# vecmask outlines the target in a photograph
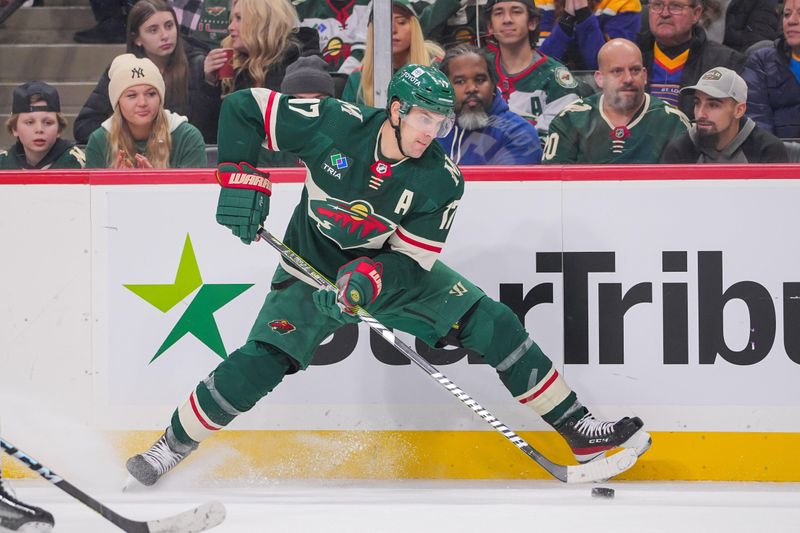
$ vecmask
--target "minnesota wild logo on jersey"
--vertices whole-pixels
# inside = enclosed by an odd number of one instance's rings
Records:
[[[591,88],[577,80],[567,68],[557,61],[536,51],[538,57],[530,66],[521,72],[514,74],[507,74],[502,67],[499,48],[491,44],[488,48],[490,59],[497,74],[499,88],[510,109],[517,114],[531,121],[539,131],[546,132],[552,119],[569,104],[592,93]]]
[[[552,121],[543,154],[542,163],[658,163],[663,150],[668,143],[688,130],[690,122],[681,111],[645,93],[643,106],[628,124],[614,125],[603,111],[603,95],[595,95],[569,105]]]
[[[347,202],[333,198],[329,198],[325,200],[309,200],[309,215],[317,221],[317,227],[322,233],[336,242],[343,249],[365,246],[375,240],[387,235],[396,226],[392,222],[376,214],[369,202],[361,200]]]
[[[231,94],[223,102],[220,124],[228,134],[219,144],[219,161],[247,161],[258,156],[258,144],[275,151],[286,150],[293,152],[305,163],[307,174],[301,199],[283,241],[327,276],[333,276],[339,267],[352,259],[354,253],[371,257],[387,249],[410,258],[425,270],[430,270],[440,254],[465,187],[457,166],[448,159],[436,141],[418,158],[406,158],[396,161],[387,159],[380,152],[382,127],[386,118],[385,110],[358,106],[331,98],[321,100],[292,97],[266,89],[251,89]],[[235,106],[237,113],[226,112],[227,106]],[[303,279],[302,275],[287,268],[291,274]],[[241,142],[247,137],[254,142]]]

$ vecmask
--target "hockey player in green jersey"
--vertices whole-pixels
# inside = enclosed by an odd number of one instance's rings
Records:
[[[290,150],[303,160],[308,170],[304,188],[283,240],[322,274],[337,281],[338,292],[321,290],[301,272],[282,261],[276,270],[269,293],[246,342],[197,385],[185,403],[176,409],[163,436],[148,450],[129,459],[126,466],[133,477],[150,486],[197,447],[199,443],[254,406],[288,375],[307,367],[317,346],[343,324],[358,321],[351,311],[357,303],[387,326],[408,332],[432,346],[459,345],[482,354],[517,401],[535,410],[566,439],[579,461],[588,461],[615,447],[632,447],[641,455],[651,443],[640,419],[626,417],[616,422],[599,421],[589,413],[508,307],[489,298],[476,285],[438,260],[465,187],[461,173],[433,139],[447,134],[453,122],[454,92],[446,76],[435,68],[411,64],[401,67],[389,82],[387,110],[362,107],[331,98],[323,100],[298,98],[265,89],[238,91],[224,100],[220,122],[218,179],[222,185],[216,219],[247,244],[254,240],[269,211],[271,192],[269,177],[252,167],[262,143],[272,150]]]
[[[625,39],[614,39],[602,46],[598,56],[599,69],[595,74],[595,78],[603,93],[577,101],[565,108],[552,122],[546,139],[542,162],[546,164],[581,163],[593,164],[612,163],[631,163],[654,164],[659,162],[663,149],[674,139],[685,133],[691,124],[682,112],[645,92],[647,73],[643,65],[641,52],[635,44]]]
[[[492,40],[487,47],[490,60],[497,73],[498,85],[511,110],[534,123],[543,138],[547,131],[551,120],[564,108],[581,97],[590,95],[592,91],[590,87],[578,81],[567,68],[557,61],[539,52],[535,47],[538,36],[539,13],[532,0],[489,0],[486,7],[488,31]]]

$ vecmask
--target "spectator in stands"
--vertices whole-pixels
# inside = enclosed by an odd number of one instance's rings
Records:
[[[749,57],[742,75],[749,88],[747,115],[755,121],[757,125],[781,138],[800,138],[800,0],[786,0],[783,9],[783,36],[775,41],[773,46],[757,50]]]
[[[723,10],[724,16],[724,35],[723,44],[742,53],[746,53],[749,47],[758,42],[767,40],[772,41],[778,37],[779,21],[776,0],[731,0],[727,5],[727,11]]]
[[[327,63],[319,56],[299,57],[299,59],[287,67],[280,89],[281,93],[290,94],[299,98],[314,98],[319,99],[334,97],[335,93],[334,81],[327,69]],[[258,167],[293,167],[303,165],[296,154],[284,150],[277,152],[268,150],[262,147],[258,162]]]
[[[87,168],[197,168],[208,166],[202,134],[183,117],[164,109],[165,83],[156,65],[148,58],[138,58],[132,54],[123,54],[113,60],[110,68],[109,99],[114,105],[114,114],[91,134],[86,148]]]
[[[216,144],[216,134],[222,98],[235,91],[248,88],[263,87],[278,91],[287,67],[303,55],[319,53],[319,44],[317,32],[307,27],[295,32],[298,23],[296,11],[289,0],[234,0],[231,12],[231,20],[228,28],[229,34],[222,42],[223,48],[211,50],[206,57],[204,65],[204,81],[201,91],[203,95],[197,123],[207,143]],[[220,79],[220,70],[228,61],[225,49],[233,49],[233,78]]]
[[[569,104],[592,93],[591,88],[577,81],[567,68],[557,61],[538,52],[534,47],[538,33],[539,13],[532,0],[489,0],[486,7],[490,40],[488,47],[489,57],[496,74],[502,95],[512,111],[534,123],[539,132],[546,133],[551,120]]]
[[[743,66],[745,57],[738,52],[718,43],[708,40],[705,32],[699,23],[702,12],[701,0],[652,0],[648,6],[649,31],[640,35],[639,42],[644,58],[644,64],[649,74],[648,92],[683,111],[689,117],[693,116],[694,100],[689,94],[680,94],[680,88],[695,84],[703,73],[716,66],[723,66],[739,72]]]
[[[206,50],[183,37],[179,31],[175,12],[165,0],[139,0],[132,9],[128,18],[128,28],[127,51],[137,56],[149,58],[159,69],[165,81],[166,95],[164,106],[172,112],[186,116],[191,123],[195,123],[201,106],[201,87]],[[107,68],[76,118],[73,128],[75,139],[84,145],[93,131],[114,113],[108,97],[109,74]]]
[[[787,151],[780,139],[760,128],[750,119],[745,116],[748,89],[744,79],[732,70],[722,67],[709,70],[704,74],[696,85],[681,89],[682,93],[694,94],[695,103],[694,111],[696,122],[687,132],[669,144],[662,155],[662,163],[788,163]]]
[[[430,65],[433,59],[429,55],[419,21],[413,8],[407,0],[392,0],[392,66],[393,72],[406,64],[412,63],[417,64]],[[373,54],[374,44],[373,24],[371,18],[367,30],[366,50],[361,68],[356,69],[350,74],[342,96],[343,100],[355,103],[373,106],[373,86],[374,62]]]
[[[535,129],[531,124],[511,111],[499,92],[487,58],[480,50],[470,45],[460,45],[447,51],[440,68],[448,77],[455,90],[456,100],[455,104],[456,124],[446,137],[437,139],[451,159],[459,165],[511,165],[538,164],[541,159],[540,141]]]
[[[662,151],[669,142],[686,132],[690,123],[683,113],[645,92],[647,73],[644,67],[641,52],[633,42],[623,39],[614,39],[605,44],[598,55],[599,70],[595,74],[595,79],[602,92],[569,105],[552,121],[544,150],[543,163],[656,163],[660,161]]]
[[[319,47],[330,71],[349,74],[358,67],[364,56],[368,21],[371,10],[371,0],[328,0],[324,1],[308,1],[294,3],[301,26],[312,29],[318,34]]]
[[[83,151],[72,142],[59,138],[67,123],[61,111],[59,94],[55,88],[41,81],[30,81],[15,88],[13,94],[12,113],[6,124],[8,131],[18,140],[7,150],[0,150],[0,169],[79,169],[85,166],[85,158]]]
[[[97,24],[88,29],[75,32],[73,37],[76,43],[86,44],[124,43],[126,39],[126,13],[129,7],[135,0],[100,0],[89,0]]]
[[[535,3],[542,12],[542,35],[544,39],[540,47],[541,52],[560,61],[572,70],[597,70],[597,54],[604,43],[610,38],[625,38],[634,42],[641,28],[641,14],[642,8],[640,0],[540,0]],[[545,6],[553,8],[545,11]]]

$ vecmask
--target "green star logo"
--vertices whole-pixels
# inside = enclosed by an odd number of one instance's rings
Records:
[[[228,356],[213,314],[252,286],[254,284],[204,284],[199,269],[189,234],[187,234],[174,282],[170,284],[127,284],[123,286],[165,314],[198,288],[199,290],[149,363],[151,363],[187,334],[191,334],[223,359]]]

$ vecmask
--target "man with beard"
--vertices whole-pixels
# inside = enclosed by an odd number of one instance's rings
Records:
[[[683,88],[680,92],[694,95],[694,111],[696,123],[689,131],[668,145],[663,154],[662,163],[788,163],[787,151],[781,140],[769,132],[758,127],[752,119],[745,117],[748,88],[743,78],[730,69],[718,67],[707,71],[694,86]]]
[[[602,47],[598,55],[599,70],[595,72],[595,80],[602,92],[569,105],[551,123],[543,154],[543,162],[552,164],[575,163],[658,163],[665,145],[686,132],[690,123],[682,112],[645,92],[647,73],[643,65],[641,52],[635,44],[625,39],[613,39]]]
[[[511,111],[499,92],[486,56],[478,49],[470,45],[461,45],[449,50],[439,67],[448,77],[455,90],[455,103],[456,125],[446,137],[437,139],[452,160],[459,165],[511,165],[538,164],[541,159],[541,147],[537,132],[531,124]]]

